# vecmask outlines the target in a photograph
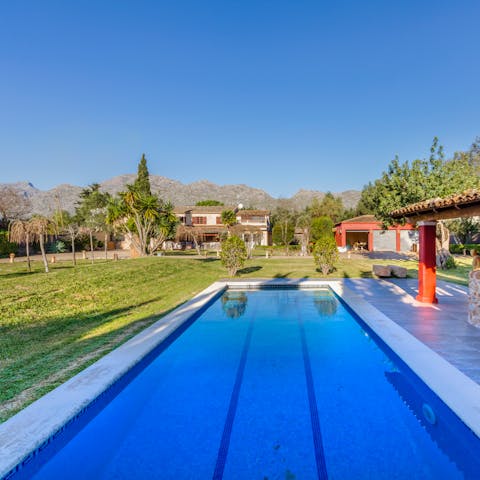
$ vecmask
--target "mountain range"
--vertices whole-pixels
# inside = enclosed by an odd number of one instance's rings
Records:
[[[150,179],[152,191],[157,194],[163,199],[171,201],[175,205],[193,205],[199,201],[209,199],[219,200],[226,205],[236,205],[240,203],[247,207],[273,209],[282,202],[296,209],[301,209],[310,204],[314,197],[320,199],[325,195],[325,192],[301,189],[292,197],[285,199],[274,198],[265,191],[242,184],[232,185],[218,185],[207,180],[202,180],[187,184],[161,176],[151,175]],[[32,208],[32,213],[50,216],[57,210],[66,210],[73,213],[83,187],[67,184],[62,184],[44,192],[28,182],[7,183],[0,184],[0,190],[5,187],[11,187],[30,200]],[[100,183],[101,190],[114,194],[123,190],[126,184],[132,184],[137,175],[131,174],[117,176]],[[333,194],[341,197],[346,208],[355,207],[360,197],[360,191],[354,190],[349,190]]]

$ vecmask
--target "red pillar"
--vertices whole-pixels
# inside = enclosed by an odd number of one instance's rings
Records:
[[[396,251],[399,252],[401,251],[401,240],[400,231],[398,227],[396,229]]]
[[[437,303],[436,292],[436,221],[430,222],[418,222],[419,234],[419,255],[418,282],[419,292],[416,300],[425,303]]]
[[[374,247],[373,242],[373,231],[371,230],[369,230],[368,235],[368,247],[367,245],[368,251],[373,251]]]

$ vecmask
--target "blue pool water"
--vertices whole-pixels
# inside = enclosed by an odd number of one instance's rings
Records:
[[[276,290],[228,291],[213,303],[177,338],[161,347],[160,354],[149,360],[133,378],[127,378],[68,428],[14,477],[41,479],[281,479],[439,479],[480,478],[480,444],[478,438],[382,344],[327,290]]]

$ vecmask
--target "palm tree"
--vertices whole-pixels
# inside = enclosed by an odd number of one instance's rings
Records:
[[[230,236],[230,231],[231,227],[235,225],[237,222],[236,214],[235,211],[231,210],[223,210],[221,214],[221,219],[222,223],[226,226],[227,230],[228,236]]]
[[[129,233],[131,237],[133,246],[141,256],[147,255],[148,243],[154,232],[157,224],[163,215],[163,212],[158,198],[153,195],[146,195],[136,191],[133,186],[127,184],[127,190],[119,194],[119,201],[112,201],[109,205],[107,215],[107,223],[119,226]]]
[[[169,202],[164,203],[160,201],[160,207],[162,211],[162,214],[155,225],[150,240],[149,249],[149,253],[152,254],[159,248],[160,248],[165,241],[174,237],[178,224],[178,220],[173,211],[173,205]]]
[[[193,226],[185,225],[179,225],[176,231],[176,236],[177,240],[184,238],[189,241],[193,241],[196,250],[199,256],[201,253],[201,243],[204,239],[204,235],[201,230]]]
[[[45,270],[47,274],[49,271],[48,263],[45,250],[45,245],[44,243],[45,237],[48,233],[50,222],[46,217],[40,216],[33,216],[29,221],[29,229],[31,233],[33,241],[37,240],[39,243]]]
[[[25,243],[26,247],[27,264],[28,272],[31,272],[31,268],[30,251],[29,247],[32,240],[32,235],[30,223],[29,221],[19,219],[11,223],[9,230],[9,237],[10,241],[20,244]]]

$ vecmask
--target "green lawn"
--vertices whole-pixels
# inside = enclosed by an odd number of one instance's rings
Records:
[[[90,263],[86,261],[73,268],[68,261],[52,265],[52,271],[47,275],[42,272],[40,262],[34,262],[34,273],[27,274],[23,263],[0,263],[0,421],[4,420],[32,401],[61,383],[216,280],[225,277],[225,271],[215,258],[202,259],[188,258],[151,257],[140,259]],[[311,258],[288,257],[267,259],[258,257],[251,260],[239,273],[239,277],[292,278],[323,278],[320,273],[316,272]],[[342,258],[331,278],[371,277],[371,264],[376,263],[393,263],[407,266],[410,276],[416,276],[416,261],[379,261],[360,258]],[[438,274],[440,278],[465,284],[470,265],[470,259],[458,258],[459,268]]]

